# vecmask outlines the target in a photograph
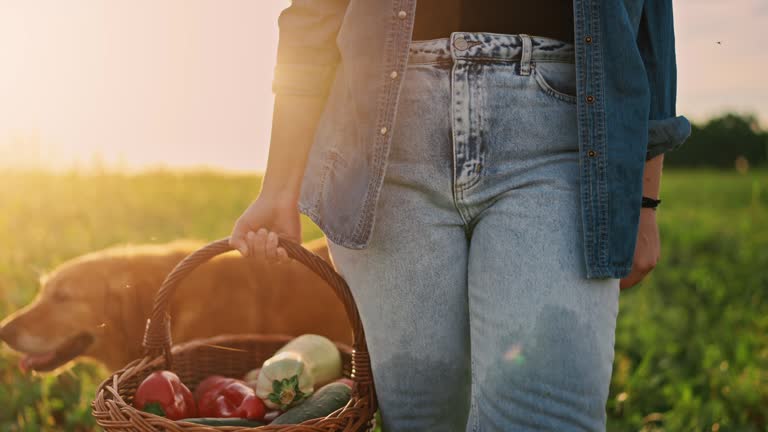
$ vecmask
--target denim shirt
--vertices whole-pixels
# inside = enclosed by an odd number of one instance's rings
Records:
[[[326,100],[307,161],[298,204],[298,209],[312,219],[332,242],[353,249],[365,248],[371,237],[377,200],[382,186],[403,77],[405,73],[417,0],[295,0],[279,16],[279,42],[272,90],[276,94],[316,95]],[[580,182],[586,278],[625,277],[631,270],[639,222],[643,172],[645,161],[681,145],[690,134],[691,126],[686,117],[676,115],[676,63],[672,0],[573,0]]]

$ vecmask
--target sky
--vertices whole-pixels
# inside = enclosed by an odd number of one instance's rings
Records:
[[[281,0],[0,0],[0,168],[37,167],[58,169],[104,165],[117,169],[134,170],[157,166],[180,168],[205,167],[246,172],[263,172],[267,162],[273,98],[271,87],[277,42],[277,16],[288,3]],[[768,86],[764,77],[768,61],[768,0],[674,0],[678,78],[678,113],[698,122],[727,110],[755,113],[764,127],[768,127]]]

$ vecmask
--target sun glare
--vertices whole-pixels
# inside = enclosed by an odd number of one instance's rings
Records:
[[[176,169],[204,166],[237,171],[262,171],[266,165],[271,123],[273,98],[271,87],[278,36],[277,18],[289,0],[108,0],[0,0],[0,169],[23,168],[64,169],[96,165],[125,171],[160,165]],[[678,83],[677,112],[699,123],[728,110],[755,112],[764,124],[768,118],[768,88],[754,71],[763,69],[767,61],[760,44],[768,19],[763,2],[756,0],[699,3],[694,0],[675,1]],[[723,79],[714,61],[731,66],[728,79]]]
[[[94,2],[86,0],[1,0],[0,5],[0,135],[0,167],[56,169],[87,166],[96,163],[118,169],[134,169],[154,165],[185,167],[202,165],[248,171],[263,170],[266,161],[273,97],[270,90],[277,42],[277,17],[288,2],[275,0],[245,0],[222,2],[211,0],[147,0]]]

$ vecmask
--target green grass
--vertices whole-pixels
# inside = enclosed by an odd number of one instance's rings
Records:
[[[768,431],[768,242],[768,172],[755,170],[747,174],[693,171],[668,171],[663,178],[663,203],[658,215],[663,243],[661,264],[644,283],[622,294],[616,345],[616,359],[608,409],[610,431],[716,431]],[[114,174],[94,176],[38,173],[0,174],[0,318],[29,302],[37,291],[37,275],[78,254],[124,242],[164,242],[179,238],[217,239],[228,235],[235,219],[256,195],[260,185],[258,177],[199,172],[185,174],[161,171],[134,176]],[[79,365],[59,376],[21,375],[12,354],[4,350],[0,354],[0,431],[36,431],[47,430],[90,431],[95,429],[89,410],[94,389],[105,372],[91,365]],[[320,231],[304,218],[304,239],[319,237]]]

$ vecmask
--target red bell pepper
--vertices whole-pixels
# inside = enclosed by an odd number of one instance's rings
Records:
[[[218,375],[209,376],[199,383],[194,392],[194,396],[195,400],[199,402],[203,395],[217,388],[230,383],[230,382],[234,381],[234,378],[230,378]]]
[[[233,418],[244,418],[252,420],[263,420],[266,411],[266,407],[261,399],[257,397],[253,389],[240,380],[218,376],[213,376],[202,381],[196,390],[195,394],[198,403],[199,415],[203,417]]]
[[[175,373],[168,371],[156,371],[147,376],[139,386],[135,394],[133,404],[137,409],[175,420],[197,416],[195,401],[191,392],[181,381]]]

